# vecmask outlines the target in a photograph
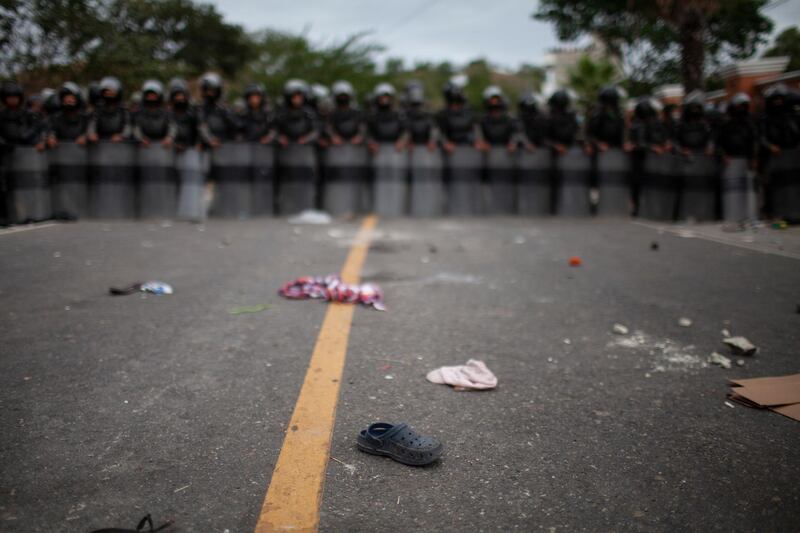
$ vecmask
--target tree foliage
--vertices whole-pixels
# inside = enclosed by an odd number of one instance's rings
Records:
[[[776,38],[772,47],[765,52],[764,56],[768,57],[781,56],[787,56],[791,59],[787,69],[791,71],[796,70],[800,70],[800,29],[795,26],[787,29],[780,33]]]
[[[0,52],[0,70],[3,74],[26,73],[44,83],[54,78],[68,77],[80,81],[87,81],[113,74],[128,84],[150,77],[164,78],[174,75],[195,75],[207,69],[214,69],[233,76],[254,54],[252,42],[240,26],[229,24],[211,5],[197,5],[188,0],[36,0],[24,1],[10,0],[7,6],[0,10],[0,27],[13,27],[12,31],[5,34],[6,45]]]
[[[540,20],[552,22],[560,39],[570,41],[575,40],[584,35],[595,35],[624,60],[625,73],[633,79],[645,81],[661,78],[665,74],[680,72],[681,79],[688,90],[702,87],[705,72],[720,61],[748,57],[752,55],[772,29],[772,22],[761,12],[769,0],[541,0],[534,17]]]
[[[617,70],[608,60],[604,59],[592,60],[588,55],[584,55],[568,73],[570,87],[577,93],[579,105],[585,110],[590,108],[596,100],[599,90],[604,86],[612,83],[615,79],[617,75]]]

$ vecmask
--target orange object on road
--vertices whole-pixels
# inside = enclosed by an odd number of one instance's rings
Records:
[[[582,265],[582,261],[580,257],[576,256],[573,256],[569,258],[569,265],[575,267],[580,266]]]

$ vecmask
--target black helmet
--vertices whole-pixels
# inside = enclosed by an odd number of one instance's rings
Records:
[[[539,99],[535,93],[531,91],[526,91],[528,92],[523,93],[519,99],[518,105],[520,112],[527,114],[535,114],[539,112],[539,107],[540,103]]]
[[[445,99],[447,103],[462,103],[465,101],[464,84],[455,78],[448,81],[444,86],[443,93]]]
[[[187,96],[188,100],[189,93],[188,84],[184,79],[175,77],[168,82],[168,87],[169,97],[171,101],[177,93],[182,93]]]
[[[636,102],[634,109],[634,113],[637,118],[642,119],[650,118],[656,115],[656,110],[652,103],[652,99],[648,97],[640,97]]]
[[[100,96],[103,97],[103,93],[106,91],[112,91],[116,93],[116,96],[112,98],[118,101],[122,99],[123,88],[121,83],[116,77],[108,76],[101,79],[99,83]]]
[[[425,97],[423,85],[418,81],[408,81],[405,86],[405,90],[404,101],[410,105],[423,105]]]
[[[77,107],[81,106],[83,102],[82,96],[82,92],[79,86],[73,82],[67,80],[62,86],[58,94],[59,103],[63,106],[63,100],[65,96],[70,95],[74,96],[77,101]]]
[[[147,93],[156,94],[159,102],[163,101],[164,95],[163,85],[159,80],[149,79],[144,82],[141,89],[142,98],[146,100]]]
[[[491,107],[492,100],[496,98],[498,101],[498,107],[503,108],[507,108],[507,101],[505,96],[501,88],[495,85],[490,85],[484,89],[482,96],[482,100],[484,105],[487,109]]]
[[[42,108],[46,114],[51,115],[59,111],[60,107],[60,100],[58,92],[51,88],[44,88],[37,95],[39,100],[42,104]]]
[[[548,100],[548,104],[551,109],[565,110],[569,108],[572,99],[569,93],[566,89],[559,89],[552,94]]]
[[[350,98],[355,98],[355,91],[351,83],[344,80],[340,80],[335,82],[332,86],[332,93],[334,98],[338,98],[342,96],[346,96]]]
[[[598,93],[598,103],[606,105],[613,107],[618,107],[620,99],[622,95],[620,90],[617,86],[613,85],[608,85],[601,88]]]
[[[208,89],[214,89],[220,91],[222,90],[223,82],[221,77],[217,73],[213,72],[206,72],[201,78],[201,89],[204,91]]]
[[[98,81],[93,81],[88,84],[87,89],[88,99],[90,105],[95,106],[99,103],[101,99],[101,95],[100,84]]]
[[[3,82],[2,89],[0,92],[0,96],[4,101],[7,96],[15,96],[19,97],[21,101],[24,99],[24,93],[22,87],[16,82],[11,80]]]
[[[257,94],[263,98],[265,97],[266,91],[264,85],[259,83],[254,82],[249,84],[245,87],[243,95],[246,100],[251,94]]]
[[[287,104],[290,104],[293,94],[300,94],[304,97],[306,101],[309,99],[309,86],[305,81],[298,79],[290,79],[285,84],[283,90],[284,98]]]
[[[220,98],[222,94],[223,82],[221,77],[217,73],[211,72],[206,72],[201,78],[201,90],[203,99],[211,99],[213,102]],[[208,95],[209,90],[212,91],[212,96]]]

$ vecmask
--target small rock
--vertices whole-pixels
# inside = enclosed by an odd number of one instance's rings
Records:
[[[738,359],[737,358],[736,364],[741,367],[745,365],[745,363],[744,359],[740,359],[742,358]]]
[[[563,339],[563,343],[567,345],[569,345],[573,342],[568,338],[564,338],[566,339]]]
[[[629,333],[629,329],[625,326],[621,324],[617,323],[615,323],[612,328],[614,333],[620,335],[626,335]]]
[[[723,343],[727,344],[731,348],[732,352],[741,355],[754,355],[758,350],[756,346],[751,343],[748,339],[742,336],[737,336],[723,339]]]
[[[721,333],[724,338],[728,338],[731,337],[730,331],[727,329],[723,329],[722,328]]]
[[[731,360],[727,357],[716,352],[714,352],[708,357],[708,362],[723,367],[721,368],[730,369],[731,367]]]
[[[692,320],[688,318],[684,317],[683,317],[678,320],[678,325],[682,327],[690,327],[692,324]]]

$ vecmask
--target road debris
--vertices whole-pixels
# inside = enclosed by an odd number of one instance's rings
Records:
[[[576,267],[581,266],[582,264],[582,259],[577,256],[573,256],[569,258],[568,262],[569,266]]]
[[[174,291],[171,285],[158,281],[148,281],[135,283],[129,286],[120,288],[116,287],[109,288],[109,294],[116,296],[133,294],[139,292],[163,295],[173,294]]]
[[[356,470],[356,466],[352,464],[345,463],[345,462],[330,455],[330,459],[342,465],[349,474],[351,475],[355,474]]]
[[[296,215],[288,218],[288,222],[291,224],[324,225],[330,224],[332,220],[331,216],[327,213],[319,210],[308,209],[302,211]]]
[[[729,369],[732,367],[731,360],[727,357],[723,355],[716,352],[714,352],[708,357],[708,362],[722,367],[722,368]]]
[[[498,382],[497,378],[488,368],[485,363],[479,360],[469,359],[465,365],[448,366],[444,366],[431,371],[426,375],[426,379],[432,383],[452,385],[456,391],[485,390],[496,388]]]
[[[612,329],[613,333],[620,335],[626,335],[629,333],[629,329],[625,326],[621,324],[617,323],[615,323]]]
[[[733,401],[749,407],[768,409],[798,421],[800,421],[800,374],[794,374],[785,376],[754,378],[750,379],[731,380],[731,389],[728,394],[728,398]]]
[[[732,352],[738,355],[754,355],[759,349],[746,338],[742,336],[736,336],[723,339],[723,343],[727,344],[731,348]]]
[[[682,327],[690,327],[693,323],[691,319],[685,317],[681,317],[678,321],[678,325]]]
[[[657,241],[653,241],[652,243],[651,241],[650,249],[653,251],[658,251],[660,247],[658,242]]]
[[[288,282],[278,291],[281,296],[288,299],[320,299],[332,302],[345,303],[360,303],[366,306],[370,306],[381,311],[386,311],[382,290],[375,284],[344,284],[337,275],[329,275],[324,277],[317,277],[307,276]]]

